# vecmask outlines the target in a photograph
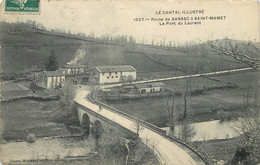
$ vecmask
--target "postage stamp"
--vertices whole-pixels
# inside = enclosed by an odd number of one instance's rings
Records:
[[[8,12],[34,12],[36,13],[40,11],[39,9],[40,5],[40,0],[6,0],[5,3],[5,11]]]

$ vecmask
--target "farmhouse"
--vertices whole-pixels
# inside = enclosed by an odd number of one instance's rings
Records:
[[[128,82],[136,80],[136,71],[137,71],[133,66],[129,65],[122,65],[120,66],[98,66],[94,68],[92,73],[94,78],[95,78],[96,82],[100,83],[98,84],[111,83],[124,82]]]
[[[86,66],[84,65],[79,64],[76,64],[72,65],[65,65],[64,68],[62,68],[61,72],[66,75],[74,75],[84,73],[85,71]]]
[[[61,72],[58,70],[56,71],[43,71],[43,73],[38,76],[34,81],[34,83],[38,86],[42,87],[43,88],[47,88],[47,89],[51,88],[64,87],[65,85],[65,75]]]
[[[156,82],[152,83],[146,83],[138,84],[128,85],[122,86],[123,93],[138,93],[142,94],[147,93],[151,93],[160,92],[164,90],[164,86],[165,86],[163,83],[159,82]]]

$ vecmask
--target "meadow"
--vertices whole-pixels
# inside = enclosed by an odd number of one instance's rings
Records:
[[[238,112],[243,108],[244,96],[247,90],[248,86],[250,86],[249,100],[252,100],[254,93],[252,87],[253,84],[257,83],[259,72],[248,72],[244,73],[239,73],[235,74],[210,77],[210,79],[204,78],[195,78],[190,80],[189,91],[202,90],[202,93],[192,95],[188,97],[188,118],[190,122],[194,122],[207,121],[212,120],[219,119],[220,116],[218,115],[219,111],[224,111],[229,113],[231,117],[235,118],[238,116]],[[146,98],[120,101],[107,101],[107,103],[116,108],[132,115],[140,118],[161,127],[164,127],[168,121],[167,109],[166,100],[164,96],[160,97]],[[183,99],[183,95],[186,90],[187,84],[187,79],[177,80],[165,81],[166,87],[176,93],[180,93],[182,96],[178,97],[174,97],[170,96],[168,98],[169,103],[171,104],[174,98],[176,109],[179,109],[180,114],[183,114],[183,106],[184,102]]]
[[[3,139],[7,140],[16,140],[25,139],[30,132],[36,135],[36,137],[56,136],[65,135],[70,135],[70,132],[68,131],[63,123],[58,123],[53,120],[57,115],[62,112],[57,110],[57,106],[58,102],[56,101],[48,101],[48,104],[44,101],[21,100],[1,103],[1,114],[3,125],[4,130],[2,135]]]
[[[63,34],[52,32],[48,32],[35,29],[31,29],[27,26],[27,30],[19,32],[10,32],[3,30],[0,37],[2,46],[1,53],[1,62],[3,73],[12,73],[27,72],[33,70],[39,70],[44,69],[44,65],[46,58],[50,55],[50,51],[54,51],[61,67],[74,58],[78,49],[82,49],[86,52],[80,59],[80,63],[93,67],[99,65],[121,65],[128,64],[134,66],[138,71],[138,75],[147,77],[155,76],[161,75],[161,71],[166,71],[170,74],[178,75],[183,74],[216,71],[231,68],[238,68],[246,66],[229,57],[213,55],[210,53],[207,55],[201,54],[197,52],[186,52],[173,47],[156,46],[148,45],[125,43],[116,43],[108,41],[105,42],[99,39],[95,39],[87,37],[81,37],[73,35]],[[8,29],[14,25],[6,23],[1,24],[2,29]]]

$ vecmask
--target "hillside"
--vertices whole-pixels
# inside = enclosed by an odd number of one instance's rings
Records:
[[[1,50],[2,70],[4,74],[15,72],[24,72],[37,69],[43,69],[45,59],[53,49],[61,66],[62,66],[71,60],[77,55],[79,58],[80,63],[90,65],[88,66],[105,65],[112,65],[129,64],[135,66],[139,72],[155,72],[165,70],[174,70],[178,75],[180,70],[182,73],[192,73],[221,70],[231,68],[235,68],[245,66],[229,57],[221,57],[209,54],[205,56],[197,51],[192,51],[186,52],[176,48],[164,47],[138,44],[120,43],[106,41],[85,37],[81,37],[73,35],[63,34],[52,32],[48,32],[24,26],[23,26],[22,30],[15,24],[1,23],[1,42],[2,48]],[[7,29],[12,29],[11,31],[5,30]]]

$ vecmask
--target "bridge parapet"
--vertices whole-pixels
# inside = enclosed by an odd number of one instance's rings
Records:
[[[123,116],[130,120],[135,121],[139,120],[140,124],[145,127],[157,133],[162,135],[166,135],[166,131],[150,123],[143,120],[137,118],[121,111],[108,105],[96,100],[93,100],[91,101],[97,104],[101,105],[109,110],[113,111],[113,112]]]

